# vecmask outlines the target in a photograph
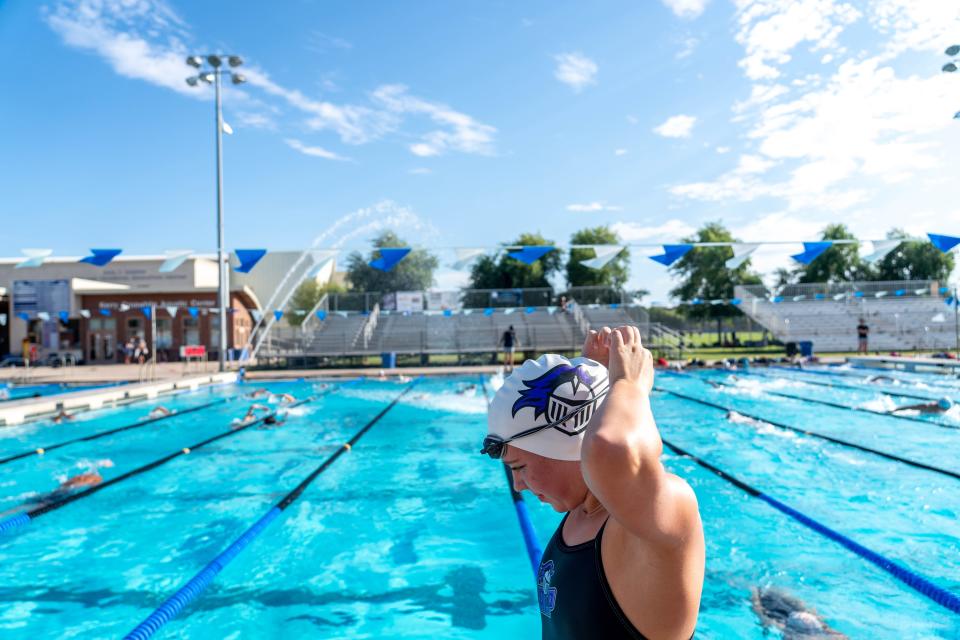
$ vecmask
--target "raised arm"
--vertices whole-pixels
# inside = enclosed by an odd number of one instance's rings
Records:
[[[594,340],[594,348],[584,352],[590,357],[603,356],[603,349],[596,343],[606,337],[608,356],[609,391],[605,401],[591,422],[582,444],[581,469],[588,487],[618,523],[634,535],[658,546],[673,547],[682,545],[700,526],[696,498],[691,488],[680,478],[666,471],[660,461],[662,442],[651,411],[649,398],[653,383],[653,365],[651,353],[642,347],[637,327],[626,326],[587,337]]]

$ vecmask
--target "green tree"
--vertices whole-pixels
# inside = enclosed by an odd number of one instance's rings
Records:
[[[835,244],[816,258],[808,265],[802,265],[796,269],[799,283],[836,283],[871,279],[872,273],[869,265],[859,257],[859,243]],[[821,240],[857,240],[856,236],[842,223],[827,225],[821,235]]]
[[[411,250],[392,270],[385,272],[370,266],[369,261],[379,257],[378,249],[385,248],[408,247],[406,241],[398,237],[393,231],[386,230],[372,240],[373,251],[368,258],[357,252],[351,253],[347,260],[347,277],[353,290],[364,292],[374,292],[415,291],[428,289],[433,283],[433,275],[439,264],[436,257],[424,250]]]
[[[309,312],[320,300],[326,293],[341,293],[346,290],[342,285],[331,282],[321,285],[314,279],[310,278],[302,282],[293,293],[288,308],[289,310],[285,317],[291,326],[300,326],[306,318],[306,314],[298,314],[297,311]]]
[[[559,251],[553,250],[529,265],[510,257],[504,251],[497,260],[491,256],[481,256],[474,264],[471,270],[471,287],[477,289],[496,289],[550,287],[549,277],[561,271],[562,259]],[[510,246],[554,246],[553,241],[545,239],[538,233],[523,233]]]
[[[610,262],[601,269],[593,269],[582,264],[583,261],[594,257],[593,251],[589,249],[571,249],[566,265],[567,282],[569,286],[592,286],[609,287],[619,290],[623,289],[629,277],[629,249],[624,249]],[[599,226],[576,231],[571,238],[571,245],[620,245],[619,236],[607,226]]]
[[[718,342],[722,340],[722,319],[741,314],[736,306],[728,304],[689,304],[695,299],[705,300],[730,299],[734,294],[734,286],[738,284],[761,284],[761,278],[751,271],[749,259],[735,269],[728,269],[724,263],[734,255],[731,247],[727,246],[712,247],[695,247],[670,267],[672,274],[680,279],[680,285],[671,290],[671,295],[683,301],[682,309],[687,317],[691,318],[716,320]],[[738,242],[720,221],[707,223],[699,229],[694,236],[683,238],[682,243],[709,242]]]
[[[927,240],[906,240],[876,264],[876,279],[881,280],[936,280],[942,283],[946,283],[955,265],[954,256],[950,253],[943,253]],[[909,238],[908,234],[901,229],[894,229],[887,233],[887,238]]]

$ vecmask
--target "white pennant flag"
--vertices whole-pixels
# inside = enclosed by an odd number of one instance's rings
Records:
[[[231,126],[225,121],[221,120],[223,132],[229,135],[233,135],[233,130]]]
[[[259,323],[262,319],[263,315],[262,311],[255,309],[250,309],[251,316],[252,316],[255,322]]]
[[[168,313],[172,318],[176,316],[178,311],[178,307],[174,306],[166,306],[165,308]]]
[[[865,261],[871,264],[878,262],[900,245],[904,241],[901,239],[889,239],[891,240],[873,241],[872,244],[872,252],[868,255],[864,257]]]
[[[0,313],[0,326],[6,326],[7,322],[7,315],[6,313],[2,313],[1,315]]]
[[[943,323],[946,319],[943,313],[941,312],[935,315],[931,318],[931,322],[939,323]]]
[[[131,307],[127,304],[122,302],[119,306],[119,310],[120,312],[124,312],[129,311]]]
[[[43,321],[49,321],[50,319],[49,313],[41,311],[42,312],[37,312],[37,318]]]
[[[15,268],[31,268],[41,266],[46,258],[52,255],[53,251],[50,249],[24,249],[20,251],[27,257],[20,262],[16,264]]]
[[[87,319],[91,318],[91,312],[88,310],[84,309],[79,311],[79,313],[83,318]]]
[[[456,248],[455,250],[456,257],[456,261],[451,265],[453,269],[459,270],[463,269],[472,261],[476,258],[486,253],[486,250],[482,248]]]
[[[594,251],[596,257],[587,260],[581,261],[581,264],[593,269],[601,269],[617,257],[624,248],[623,246],[611,245],[592,245],[591,247]]]
[[[726,268],[731,270],[739,268],[752,254],[760,245],[759,243],[735,243],[730,246],[734,252],[734,256],[725,262]]]
[[[313,260],[313,264],[306,277],[313,278],[317,277],[324,268],[333,261],[338,253],[338,250],[315,250],[311,252]]]
[[[192,250],[169,250],[164,253],[167,257],[158,270],[162,273],[172,272],[178,268],[190,257],[193,252]]]

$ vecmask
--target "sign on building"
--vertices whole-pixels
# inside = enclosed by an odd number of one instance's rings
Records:
[[[70,311],[70,280],[62,279],[60,280],[14,280],[13,285],[13,314],[24,312],[32,316],[39,312],[45,312],[55,317],[60,311]]]

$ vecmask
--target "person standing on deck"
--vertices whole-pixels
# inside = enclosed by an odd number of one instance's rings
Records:
[[[581,357],[570,360],[552,353],[528,361],[507,378],[490,403],[487,434],[481,451],[509,466],[516,491],[528,490],[565,516],[545,550],[538,571],[537,590],[544,640],[615,639],[688,640],[695,631],[705,570],[705,541],[696,496],[685,480],[666,471],[660,461],[662,444],[649,403],[654,373],[651,353],[643,348],[636,326],[588,332]]]
[[[864,318],[862,316],[857,327],[858,343],[858,354],[868,354],[868,345],[869,327],[865,322]]]
[[[510,325],[507,330],[503,333],[500,340],[500,344],[503,348],[505,359],[506,369],[507,373],[513,372],[515,351],[519,342],[513,325]]]

